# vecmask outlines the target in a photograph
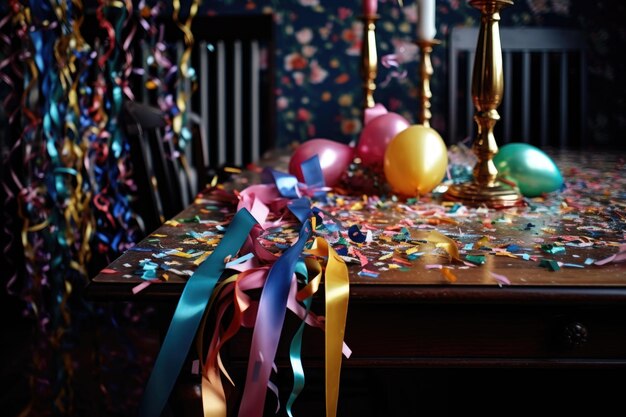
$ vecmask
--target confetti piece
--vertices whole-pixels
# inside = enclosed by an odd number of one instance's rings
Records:
[[[510,285],[511,283],[509,279],[505,276],[501,274],[493,273],[495,272],[490,272],[490,273],[494,279],[498,282],[499,285]]]
[[[447,281],[451,283],[453,283],[457,281],[457,278],[450,268],[444,267],[441,269],[442,274]]]
[[[133,295],[135,295],[137,294],[146,288],[150,285],[151,285],[153,281],[145,281],[133,287],[132,290]]]
[[[106,268],[101,270],[101,273],[108,274],[116,274],[120,272],[113,269]]]
[[[413,253],[407,256],[408,259],[412,261],[421,257],[424,253],[425,252],[416,252],[418,253]]]
[[[619,252],[608,257],[598,261],[595,261],[595,265],[604,265],[610,263],[615,263],[622,262],[626,261],[626,244],[621,244],[619,247]]]
[[[580,268],[584,268],[584,266],[582,265],[571,263],[562,263],[560,262],[558,263],[560,267],[565,267]]]
[[[498,256],[504,256],[512,258],[517,258],[517,256],[505,250],[503,250],[501,251],[495,252],[495,255]]]
[[[539,266],[547,268],[552,271],[558,271],[560,270],[560,266],[559,266],[557,261],[545,259],[541,259]]]
[[[481,265],[485,264],[486,260],[484,255],[467,255],[466,258],[466,260],[473,264],[477,265]]]
[[[397,257],[393,257],[392,260],[393,262],[404,265],[408,266],[412,266],[413,265],[409,262]]]
[[[370,270],[364,269],[358,272],[359,277],[360,276],[365,276],[369,277],[376,278],[379,276],[379,273]]]
[[[348,231],[348,235],[351,240],[357,243],[361,243],[365,242],[366,238],[366,234],[362,233],[359,228],[357,224],[350,226],[349,230]]]
[[[149,280],[154,279],[158,277],[156,271],[157,270],[144,270],[144,271],[141,277],[142,279],[146,279]]]
[[[390,252],[386,254],[378,258],[378,259],[382,261],[383,260],[385,260],[391,258],[393,256],[393,252]]]
[[[232,267],[247,261],[248,260],[254,257],[254,254],[250,252],[226,263],[225,268],[232,268]]]
[[[554,254],[563,254],[566,252],[565,248],[566,247],[549,244],[543,244],[545,245],[541,245],[541,250],[547,253]]]
[[[213,251],[205,251],[203,254],[194,260],[194,265],[199,265],[205,261],[212,252]]]

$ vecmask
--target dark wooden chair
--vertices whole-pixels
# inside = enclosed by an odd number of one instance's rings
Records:
[[[136,209],[143,221],[146,234],[155,229],[165,220],[178,214],[213,177],[222,173],[225,166],[244,166],[258,160],[263,153],[274,146],[275,116],[274,72],[274,27],[272,15],[228,15],[224,16],[196,16],[191,24],[194,40],[190,63],[197,75],[195,90],[190,80],[180,79],[177,86],[187,99],[186,129],[191,132],[192,140],[182,151],[180,157],[172,158],[163,141],[164,116],[158,108],[157,97],[145,86],[154,72],[147,63],[148,54],[145,43],[138,41],[135,47],[135,65],[144,68],[143,75],[131,77],[131,87],[137,100],[124,103],[123,125],[131,143],[131,153],[138,190]],[[184,51],[183,33],[172,20],[164,18],[159,21],[164,33],[163,44],[172,62],[178,63]],[[91,39],[99,35],[93,31],[97,26],[94,16],[88,16],[86,27],[92,28],[87,33]]]
[[[583,33],[575,30],[521,27],[500,29],[503,58],[504,80],[504,90],[503,100],[498,110],[502,120],[496,124],[495,133],[499,143],[516,142],[527,142],[540,147],[576,148],[584,145],[587,126],[587,68],[586,41]],[[448,142],[453,143],[475,134],[474,111],[471,94],[471,81],[478,31],[477,27],[456,27],[451,30],[449,40],[448,95]]]
[[[197,73],[197,91],[191,92],[191,83],[187,82],[182,87],[188,97],[189,127],[196,137],[187,152],[188,159],[194,168],[205,167],[196,171],[198,184],[202,185],[209,179],[208,174],[226,165],[243,166],[258,160],[263,153],[274,146],[275,117],[274,68],[274,52],[275,46],[273,16],[268,14],[246,15],[199,16],[194,19],[191,29],[195,40],[191,59],[192,65]],[[182,33],[172,22],[165,22],[166,40],[175,43],[178,57],[184,52]]]

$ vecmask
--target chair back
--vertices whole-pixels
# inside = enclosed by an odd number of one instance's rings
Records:
[[[275,116],[274,71],[274,26],[272,14],[257,15],[194,16],[191,28],[194,40],[189,61],[197,76],[195,87],[188,78],[178,79],[174,86],[186,100],[186,127],[191,133],[191,142],[182,151],[180,157],[173,157],[172,144],[164,140],[165,115],[159,109],[158,96],[147,86],[159,70],[148,58],[150,52],[146,44],[140,41],[146,34],[139,35],[136,42],[131,45],[135,67],[144,69],[134,72],[130,80],[135,102],[126,102],[122,116],[124,127],[129,138],[135,177],[138,187],[137,211],[145,224],[144,231],[149,232],[190,204],[195,196],[210,179],[210,173],[225,165],[244,166],[259,159],[262,154],[274,146]],[[157,23],[162,34],[160,44],[166,49],[159,51],[177,66],[185,52],[184,33],[172,19],[163,17]],[[105,35],[100,28],[94,13],[87,13],[83,27],[85,37],[91,42]],[[157,82],[170,82],[160,77]]]
[[[503,56],[504,86],[503,101],[498,109],[501,119],[496,125],[495,134],[499,143],[516,142],[526,142],[542,147],[574,148],[584,145],[587,127],[587,61],[585,36],[581,31],[564,29],[515,27],[499,29]],[[471,94],[471,80],[479,29],[475,27],[456,27],[451,30],[449,41],[448,96],[448,142],[455,143],[475,134],[474,109]]]
[[[189,128],[196,136],[187,155],[192,167],[196,169],[198,183],[201,187],[206,180],[207,169],[213,169],[227,165],[244,166],[259,159],[263,153],[274,146],[275,116],[274,71],[274,53],[275,45],[273,16],[268,14],[250,15],[195,16],[191,30],[194,37],[194,45],[190,60],[198,75],[197,91],[191,92],[191,82],[182,86],[188,98]],[[184,50],[182,32],[171,22],[165,22],[165,37],[170,42],[176,42],[179,59]]]

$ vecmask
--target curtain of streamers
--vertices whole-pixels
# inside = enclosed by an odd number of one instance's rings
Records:
[[[142,238],[140,214],[133,211],[135,187],[129,142],[120,123],[124,101],[134,99],[138,91],[148,88],[158,99],[156,103],[170,120],[165,137],[171,157],[177,157],[187,138],[184,126],[188,90],[182,88],[182,80],[190,80],[193,87],[194,71],[188,64],[193,38],[189,29],[199,2],[192,1],[189,9],[182,9],[179,1],[174,1],[174,19],[184,38],[184,51],[178,56],[164,46],[163,30],[156,24],[160,11],[156,2],[124,0],[100,0],[88,3],[92,8],[87,12],[81,0],[10,0],[0,5],[0,156],[1,240],[3,260],[2,291],[24,302],[26,314],[36,322],[32,364],[26,364],[33,391],[31,408],[54,415],[74,415],[84,411],[84,404],[77,408],[76,387],[78,334],[87,322],[105,322],[115,329],[118,324],[112,312],[96,308],[85,301],[83,290],[90,272],[99,269]],[[121,408],[129,399],[112,398],[117,388],[100,386],[110,409]],[[100,349],[92,359],[102,364],[108,361],[105,349]],[[145,64],[138,64],[134,51],[147,51]],[[126,354],[136,354],[130,341],[124,340]],[[89,13],[96,27],[87,27],[84,23]],[[128,317],[137,313],[129,308],[120,313]],[[143,66],[153,69],[143,77]]]

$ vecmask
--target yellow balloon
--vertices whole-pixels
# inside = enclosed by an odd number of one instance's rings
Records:
[[[384,171],[386,179],[394,192],[407,196],[413,197],[430,192],[444,179],[448,163],[447,148],[442,138],[434,129],[420,125],[412,125],[395,136],[388,145],[384,157]]]

